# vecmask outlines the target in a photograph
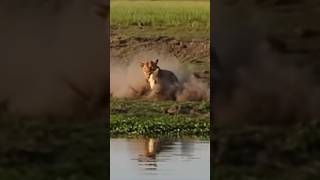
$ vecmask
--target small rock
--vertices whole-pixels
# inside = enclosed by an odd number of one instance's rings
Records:
[[[167,113],[173,115],[174,114],[178,114],[179,112],[180,107],[177,105],[172,105],[167,111]]]

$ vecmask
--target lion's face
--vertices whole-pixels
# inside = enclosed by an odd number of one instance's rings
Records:
[[[140,62],[140,65],[146,78],[148,79],[151,74],[159,67],[157,66],[158,60],[154,61],[148,61],[144,63],[142,62]]]

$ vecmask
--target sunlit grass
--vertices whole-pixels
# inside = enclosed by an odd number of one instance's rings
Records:
[[[210,5],[209,1],[127,1],[111,0],[111,9],[110,14],[111,26],[158,26],[156,27],[165,26],[177,26],[200,27],[209,29],[210,23]]]

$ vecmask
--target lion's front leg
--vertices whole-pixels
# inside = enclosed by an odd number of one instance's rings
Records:
[[[154,88],[150,90],[150,92],[147,97],[147,99],[158,100],[159,100],[162,98],[160,97],[161,95],[160,87],[156,86]]]

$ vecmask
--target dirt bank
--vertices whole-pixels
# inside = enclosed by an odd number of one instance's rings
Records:
[[[164,36],[145,38],[147,37],[133,37],[125,39],[119,36],[114,36],[111,40],[111,55],[119,57],[126,57],[138,50],[146,50],[144,51],[153,50],[163,51],[165,50],[170,54],[175,56],[183,62],[200,63],[209,63],[209,57],[210,47],[208,39],[198,39],[188,40],[182,41],[184,40],[178,40],[172,37],[164,37]]]

